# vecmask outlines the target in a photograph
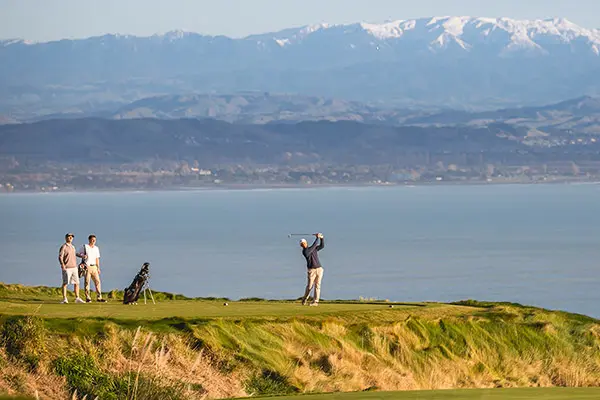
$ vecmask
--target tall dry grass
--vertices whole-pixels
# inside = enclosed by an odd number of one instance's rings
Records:
[[[319,323],[298,321],[282,323],[237,324],[224,321],[199,328],[197,335],[203,338],[209,347],[218,351],[222,357],[235,357],[250,360],[259,367],[276,371],[289,378],[289,382],[304,392],[317,391],[351,391],[375,388],[386,390],[544,386],[600,386],[600,353],[599,326],[594,322],[571,319],[564,314],[509,307],[498,307],[475,317],[446,317],[442,319],[412,318],[389,324],[365,324],[349,325],[343,320],[331,320]]]

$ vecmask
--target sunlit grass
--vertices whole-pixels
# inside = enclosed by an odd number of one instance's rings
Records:
[[[453,398],[477,399],[530,398],[538,396],[545,398],[589,398],[600,395],[597,391],[554,390],[522,391],[430,391],[436,389],[555,387],[583,387],[600,386],[600,321],[584,316],[506,303],[461,302],[456,304],[343,301],[325,302],[316,307],[303,306],[297,301],[228,301],[212,299],[181,299],[169,294],[157,294],[157,304],[124,305],[116,298],[105,304],[58,304],[55,289],[0,285],[0,321],[2,325],[10,315],[26,315],[41,318],[46,330],[46,349],[36,367],[51,379],[53,361],[68,354],[86,354],[107,379],[118,381],[133,368],[157,388],[175,387],[188,398],[221,397],[290,393],[361,392],[347,395],[374,398],[440,399]],[[22,373],[19,364],[8,364]],[[74,364],[74,371],[84,368]]]

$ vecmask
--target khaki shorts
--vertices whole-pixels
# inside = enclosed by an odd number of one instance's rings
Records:
[[[72,268],[67,268],[64,270],[62,270],[62,273],[63,285],[74,284],[79,284],[79,281],[78,268],[76,267]]]

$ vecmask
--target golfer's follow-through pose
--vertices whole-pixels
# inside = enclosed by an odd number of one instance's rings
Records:
[[[309,248],[306,239],[301,239],[300,246],[303,248],[302,253],[306,260],[307,264],[307,285],[302,301],[302,305],[306,305],[306,303],[313,285],[314,287],[314,292],[313,301],[309,306],[317,306],[320,298],[321,283],[323,275],[323,270],[318,257],[318,251],[324,248],[324,243],[323,234],[318,233],[314,235],[317,237],[313,243]]]

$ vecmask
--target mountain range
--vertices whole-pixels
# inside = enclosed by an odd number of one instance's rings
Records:
[[[403,127],[372,125],[350,121],[329,122],[323,121],[288,124],[233,124],[222,121],[190,119],[165,120],[151,119],[111,120],[95,118],[57,119],[24,124],[0,125],[0,161],[14,158],[33,169],[44,163],[123,164],[157,159],[166,160],[199,160],[206,166],[225,164],[256,165],[330,163],[340,165],[371,165],[403,162],[408,163],[412,155],[424,156],[427,152],[449,154],[458,160],[469,154],[476,158],[485,152],[492,159],[523,158],[518,152],[528,155],[533,149],[518,140],[510,140],[510,127],[494,127],[487,129],[468,127],[457,129],[453,127]],[[586,152],[597,153],[596,146]]]
[[[429,163],[429,155],[448,163],[481,165],[483,161],[515,166],[528,164],[586,162],[598,163],[600,159],[600,141],[597,135],[564,134],[533,135],[522,128],[499,123],[492,123],[486,126],[398,126],[366,124],[353,121],[310,121],[294,123],[243,124],[207,119],[182,119],[168,120],[144,118],[117,120],[95,118],[45,120],[33,123],[0,125],[0,170],[8,168],[14,173],[34,174],[48,168],[55,170],[68,166],[90,164],[120,167],[154,160],[191,162],[197,160],[206,168],[222,165],[254,167],[279,165],[292,166],[336,165],[341,166],[374,165],[392,165],[410,167]]]
[[[400,20],[378,24],[314,25],[236,39],[178,31],[147,37],[112,35],[83,39],[36,43],[19,40],[0,40],[0,113],[5,120],[19,119],[19,112],[40,115],[65,112],[73,108],[90,112],[124,105],[147,97],[195,92],[220,94],[244,91],[273,92],[332,98],[405,107],[432,106],[475,110],[545,104],[569,98],[600,94],[600,30],[581,27],[564,19],[536,20],[516,20],[507,18],[433,17],[411,20]]]
[[[431,108],[401,109],[338,99],[320,97],[264,93],[244,93],[233,95],[212,95],[191,93],[184,95],[164,95],[142,99],[120,107],[94,112],[79,112],[51,114],[39,118],[25,119],[19,122],[30,122],[49,119],[99,118],[117,120],[140,119],[212,119],[241,124],[295,123],[305,121],[353,121],[373,125],[430,127],[441,126],[463,126],[481,128],[501,123],[519,130],[525,135],[560,135],[570,132],[595,136],[600,135],[600,97],[586,96],[544,106],[512,108],[477,112]]]

